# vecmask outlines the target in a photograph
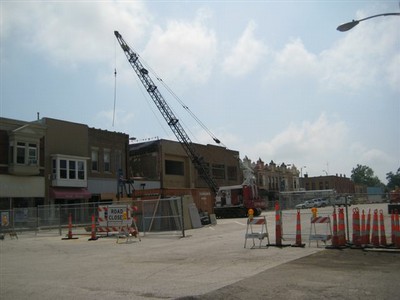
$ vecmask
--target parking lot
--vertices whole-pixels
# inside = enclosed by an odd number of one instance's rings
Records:
[[[174,299],[178,298],[209,299],[267,299],[274,295],[274,299],[322,299],[321,295],[340,296],[340,284],[345,289],[351,289],[350,278],[354,278],[354,286],[359,292],[347,290],[348,299],[359,299],[363,292],[368,299],[394,299],[383,297],[395,289],[388,289],[400,275],[400,256],[396,253],[375,253],[358,250],[326,250],[313,242],[308,246],[308,230],[305,226],[302,235],[307,246],[303,248],[266,246],[267,240],[262,241],[262,249],[244,248],[246,226],[246,219],[219,219],[217,225],[187,230],[183,238],[180,233],[150,234],[127,243],[121,239],[118,244],[116,237],[102,238],[95,241],[88,241],[89,235],[79,235],[77,239],[63,240],[56,233],[24,233],[13,239],[8,236],[0,244],[0,299],[7,299],[106,299]],[[296,211],[284,211],[284,237],[295,231]],[[275,243],[274,212],[266,212],[270,242]],[[307,224],[310,211],[302,210],[302,223]],[[332,208],[326,207],[319,213],[330,213]],[[292,240],[288,239],[283,242],[290,245]],[[359,286],[362,277],[363,287]],[[373,209],[381,206],[374,204]]]

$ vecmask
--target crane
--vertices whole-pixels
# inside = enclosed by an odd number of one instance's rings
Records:
[[[113,31],[116,37],[129,62],[146,90],[150,96],[165,120],[184,149],[200,176],[206,183],[213,193],[216,194],[218,190],[218,186],[210,174],[207,166],[202,157],[197,152],[190,138],[181,125],[178,118],[175,115],[151,78],[147,69],[143,67],[143,66],[139,59],[139,55],[130,48],[118,31]]]

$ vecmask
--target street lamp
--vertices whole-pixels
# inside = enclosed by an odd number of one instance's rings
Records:
[[[339,31],[343,32],[347,31],[351,29],[357,25],[362,21],[364,21],[373,18],[383,16],[400,16],[400,13],[385,13],[383,14],[379,14],[368,17],[358,20],[354,20],[350,22],[348,22],[338,26],[337,29]]]

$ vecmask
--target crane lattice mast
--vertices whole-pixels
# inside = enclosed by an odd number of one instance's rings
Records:
[[[145,69],[139,59],[139,55],[132,50],[127,44],[119,33],[118,31],[113,31],[116,37],[129,62],[145,88],[167,123],[184,149],[190,159],[194,165],[199,174],[205,181],[214,194],[216,194],[218,187],[216,183],[209,173],[209,169],[201,156],[198,155],[192,142],[177,118],[159,91],[151,78],[147,69]]]

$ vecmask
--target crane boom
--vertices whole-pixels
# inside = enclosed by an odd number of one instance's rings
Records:
[[[119,33],[118,31],[113,31],[116,37],[129,62],[145,88],[167,123],[184,149],[190,159],[198,172],[201,178],[203,178],[214,194],[218,191],[218,187],[216,183],[209,173],[209,171],[202,157],[198,155],[194,146],[191,140],[167,103],[149,75],[147,69],[145,69],[139,59],[139,55],[132,50],[127,44]]]

